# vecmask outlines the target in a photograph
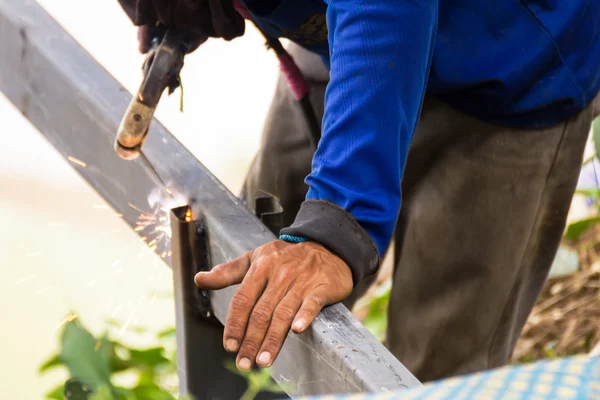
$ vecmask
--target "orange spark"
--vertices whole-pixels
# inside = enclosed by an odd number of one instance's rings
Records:
[[[139,232],[143,230],[144,228],[145,230],[145,226],[138,226],[135,228],[134,229],[135,232]]]
[[[70,156],[68,156],[68,160],[83,167],[86,167],[87,165],[88,164],[74,157]]]
[[[157,246],[155,245],[153,246],[151,246],[151,250],[154,251],[156,250]]]
[[[67,323],[71,322],[77,318],[79,317],[75,314],[73,313],[69,315],[54,329],[56,330],[60,328],[63,325]]]
[[[135,210],[139,212],[143,215],[148,216],[148,213],[145,212],[140,209],[134,205],[130,203],[128,205]]]
[[[192,214],[191,209],[187,208],[189,209],[186,212],[185,217],[185,221],[187,222],[191,222],[192,218]]]
[[[157,240],[156,239],[154,239],[152,240],[147,244],[151,247],[154,246],[156,244]]]
[[[123,214],[121,213],[115,213],[115,217],[116,216],[120,218],[124,217],[123,216]]]

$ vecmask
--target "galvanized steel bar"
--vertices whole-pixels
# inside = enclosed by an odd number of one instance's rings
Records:
[[[0,0],[0,89],[63,156],[84,160],[87,166],[73,165],[93,188],[134,228],[141,214],[129,205],[148,210],[150,193],[161,190],[139,161],[123,161],[113,151],[114,137],[131,95],[113,78],[33,0]],[[299,335],[290,334],[280,355],[272,369],[272,376],[292,395],[321,394],[351,392],[380,392],[418,385],[416,378],[375,339],[352,315],[344,306],[338,304],[324,310],[305,334]],[[185,201],[197,210],[201,209],[211,232],[211,256],[216,264],[232,259],[247,251],[272,240],[274,236],[178,141],[158,121],[154,121],[143,150],[160,174],[174,191],[178,191]],[[234,288],[212,293],[213,306],[218,320],[224,321]],[[156,251],[163,253],[169,250],[168,243]],[[170,265],[170,258],[166,255],[165,262]]]

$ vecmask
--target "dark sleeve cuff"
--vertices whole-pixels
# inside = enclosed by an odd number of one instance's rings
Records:
[[[301,208],[293,224],[289,227],[281,230],[281,235],[287,235],[297,237],[303,237],[322,244],[347,263],[351,268],[353,279],[353,283],[355,287],[366,277],[376,273],[380,263],[380,257],[377,249],[369,234],[364,230],[350,213],[336,204],[323,200],[307,200],[302,203]]]

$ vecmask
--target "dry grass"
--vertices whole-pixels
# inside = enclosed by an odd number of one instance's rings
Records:
[[[600,342],[600,227],[594,227],[576,242],[566,244],[575,249],[579,252],[581,270],[570,276],[548,280],[526,324],[513,355],[513,362],[521,362],[591,352]]]
[[[525,326],[512,357],[512,362],[522,362],[585,353],[592,353],[600,355],[600,226],[591,229],[576,242],[564,243],[579,252],[581,268],[577,273],[566,277],[550,279],[546,284]],[[392,259],[388,257],[381,270],[376,282],[367,293],[354,310],[355,315],[375,333],[385,324],[385,309],[371,307],[378,294],[378,289],[391,279],[392,271]]]

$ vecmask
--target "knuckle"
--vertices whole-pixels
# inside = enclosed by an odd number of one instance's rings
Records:
[[[258,341],[253,338],[249,337],[248,337],[244,339],[242,346],[240,350],[240,355],[245,355],[249,354],[253,355],[257,353],[259,349],[259,345]]]
[[[231,336],[239,336],[244,331],[245,325],[238,320],[237,319],[234,319],[227,321],[226,328],[227,334]]]
[[[324,302],[320,297],[316,296],[308,296],[305,301],[307,306],[309,306],[312,310],[312,308],[316,309],[320,309],[324,307]]]
[[[272,350],[279,350],[281,347],[283,343],[282,343],[281,339],[273,335],[267,335],[263,343],[263,348],[266,350],[270,350],[271,352],[275,352]]]
[[[245,293],[238,291],[234,294],[234,295],[231,300],[231,306],[234,308],[245,308],[249,306],[250,300],[249,295],[248,297]]]
[[[255,270],[256,273],[260,274],[264,274],[268,268],[269,264],[268,259],[269,255],[261,255],[257,260],[253,262],[252,266]]]
[[[283,305],[279,305],[275,312],[273,316],[273,320],[276,322],[281,323],[290,323],[293,319],[295,315],[296,310],[293,308],[289,306],[282,304]]]
[[[255,308],[251,314],[251,315],[250,319],[253,324],[256,324],[260,326],[270,323],[272,315],[270,310],[268,308],[264,307],[255,307]]]
[[[277,275],[279,279],[286,280],[292,278],[296,273],[298,268],[294,268],[290,263],[286,263],[279,266],[277,271]]]

